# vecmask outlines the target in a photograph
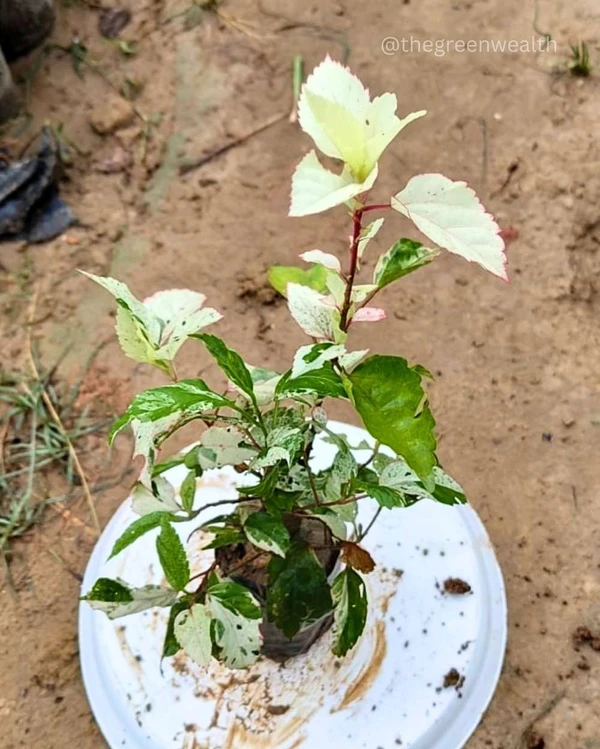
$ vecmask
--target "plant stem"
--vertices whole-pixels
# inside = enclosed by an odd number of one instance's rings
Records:
[[[353,230],[350,248],[350,263],[346,283],[345,294],[341,312],[340,323],[340,327],[343,332],[347,331],[349,324],[348,317],[351,301],[352,290],[358,266],[358,249],[360,236],[362,228],[362,214],[364,209],[357,209],[353,214]]]
[[[305,465],[311,489],[317,506],[321,506],[321,503],[318,494],[315,482],[314,477],[311,470],[309,465],[310,455],[310,449],[308,446],[305,448],[304,455]]]
[[[361,542],[370,530],[376,521],[379,515],[382,510],[382,506],[379,506],[369,523],[365,529],[360,535],[357,541],[357,544]]]
[[[391,208],[391,204],[374,204],[365,206],[361,209],[362,213],[378,210],[385,210]]]

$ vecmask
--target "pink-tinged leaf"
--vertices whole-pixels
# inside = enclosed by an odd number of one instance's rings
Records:
[[[441,247],[479,264],[483,268],[507,281],[505,247],[498,225],[480,202],[475,193],[464,181],[455,182],[440,174],[423,174],[411,178],[404,189],[391,199],[391,206],[412,221],[424,235]]]
[[[499,233],[502,238],[507,246],[511,243],[519,238],[519,229],[513,226],[509,226],[501,229]]]
[[[370,307],[363,307],[356,312],[352,318],[353,322],[378,322],[387,319],[387,313],[382,308]]]

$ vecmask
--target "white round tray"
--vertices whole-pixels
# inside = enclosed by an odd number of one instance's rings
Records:
[[[478,725],[499,680],[506,644],[506,601],[502,575],[484,527],[471,507],[448,507],[425,499],[408,509],[384,510],[364,541],[378,565],[368,580],[370,607],[366,631],[358,645],[341,661],[330,653],[331,633],[327,633],[308,653],[280,665],[263,658],[247,671],[230,671],[216,663],[202,670],[182,653],[161,663],[161,652],[168,610],[151,611],[112,621],[82,602],[79,615],[80,656],[83,679],[92,710],[110,749],[322,749],[329,746],[351,749],[460,749]],[[106,560],[117,537],[135,517],[127,500],[109,522],[93,552],[84,577],[83,592],[87,592],[99,576],[118,576],[135,586],[163,582],[155,550],[156,531],[148,533],[110,562]],[[207,472],[199,483],[197,503],[233,498],[242,479],[231,469]],[[192,573],[205,569],[212,553],[199,549],[205,540],[195,533],[188,546],[192,559]],[[446,595],[441,590],[447,577],[461,578],[473,588],[468,595]],[[330,428],[348,435],[352,445],[371,438],[364,430],[340,423],[330,423]],[[331,444],[319,442],[313,466],[319,470],[329,465],[336,450]],[[444,677],[453,668],[465,679],[461,687],[443,687]],[[373,515],[375,504],[366,499],[361,504],[359,517],[363,525]],[[187,471],[178,467],[165,475],[178,488]],[[197,523],[176,525],[185,540]],[[208,510],[204,520],[228,510],[226,506]]]

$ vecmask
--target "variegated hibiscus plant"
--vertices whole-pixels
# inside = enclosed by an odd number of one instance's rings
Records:
[[[466,501],[460,486],[442,470],[436,456],[435,424],[423,385],[429,371],[396,356],[374,354],[349,347],[349,334],[354,323],[374,323],[387,317],[372,301],[386,287],[432,262],[442,247],[506,280],[504,245],[497,225],[467,184],[432,172],[412,177],[401,191],[383,202],[369,202],[383,152],[405,127],[427,114],[422,110],[398,119],[396,96],[389,92],[371,99],[368,90],[347,68],[327,57],[305,81],[298,104],[299,123],[321,153],[341,163],[341,172],[326,170],[313,149],[302,160],[293,174],[290,216],[304,216],[343,206],[349,217],[350,238],[345,258],[313,248],[300,256],[311,268],[273,267],[269,281],[286,298],[291,315],[310,341],[298,348],[290,368],[282,373],[251,364],[214,334],[199,332],[220,319],[220,313],[204,306],[205,296],[194,291],[168,290],[139,301],[121,281],[89,275],[118,300],[116,327],[121,346],[129,358],[159,367],[172,382],[140,393],[112,428],[110,439],[128,425],[134,430],[136,456],[143,456],[143,469],[133,491],[133,509],[139,516],[116,542],[111,555],[117,555],[142,535],[155,531],[157,552],[164,574],[164,585],[135,588],[120,580],[101,578],[83,598],[112,618],[154,607],[170,608],[163,653],[170,656],[182,649],[195,661],[206,666],[213,657],[231,668],[245,668],[259,658],[266,621],[290,639],[327,615],[333,620],[332,648],[335,656],[343,656],[354,646],[366,625],[368,604],[365,577],[375,565],[362,543],[372,523],[361,525],[356,518],[359,504],[366,499],[379,512],[396,512],[426,498],[451,505]],[[216,564],[192,576],[186,546],[191,529],[203,529],[207,549],[237,548],[241,559],[262,557],[266,581],[262,597]],[[371,254],[384,218],[366,219],[390,210],[410,219],[432,246],[403,237],[371,264],[374,269],[367,281],[358,281],[365,252]],[[227,378],[226,390],[211,387],[201,379],[178,379],[174,363],[177,352],[188,338],[201,345]],[[203,500],[196,484],[205,471],[231,466],[246,477],[224,516]],[[344,436],[329,429],[326,410],[330,398],[350,402],[373,440],[352,446]],[[323,522],[339,561],[333,570],[325,570],[316,548],[293,532],[308,517]],[[160,445],[179,428],[191,422],[198,427],[196,445],[185,453],[159,461]],[[313,468],[316,437],[334,444],[337,455],[327,470]],[[167,482],[164,471],[179,464],[188,472],[178,489]]]

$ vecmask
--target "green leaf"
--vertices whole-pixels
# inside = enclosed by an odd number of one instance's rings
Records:
[[[162,658],[174,656],[181,648],[181,647],[175,635],[174,628],[175,619],[179,613],[189,608],[189,604],[184,601],[179,601],[172,606],[169,613],[169,617],[165,634],[163,645]]]
[[[210,334],[201,334],[193,337],[202,340],[209,352],[213,357],[221,369],[232,383],[248,396],[255,406],[257,405],[254,390],[253,382],[251,374],[248,368],[239,354],[230,348],[218,337]]]
[[[119,581],[108,578],[101,578],[97,580],[92,588],[82,599],[89,601],[96,601],[116,603],[123,603],[130,602],[134,599],[131,590],[125,585]]]
[[[444,504],[450,505],[463,504],[468,501],[461,486],[438,466],[433,469],[433,478],[435,486],[431,493],[432,497],[436,500]]]
[[[115,600],[109,601],[85,598],[93,609],[104,611],[110,619],[114,619],[141,612],[150,608],[170,606],[176,602],[177,592],[169,588],[152,585],[148,585],[140,588],[127,589],[131,600]],[[119,593],[117,597],[124,597],[124,593]]]
[[[338,657],[344,656],[357,642],[365,627],[368,605],[365,585],[360,575],[348,567],[336,577],[331,589],[332,596],[335,605],[334,622],[334,640],[332,651]]]
[[[325,572],[313,551],[305,543],[295,541],[284,558],[273,557],[269,565],[269,582],[266,605],[268,618],[278,626],[288,638],[292,638],[301,628],[320,619],[331,611],[332,605],[331,593]]]
[[[215,526],[207,526],[203,529],[215,536],[211,542],[203,548],[208,549],[216,549],[225,546],[235,545],[236,544],[246,542],[246,537],[240,529],[227,526],[223,527]]]
[[[214,392],[200,379],[188,379],[172,384],[147,390],[136,396],[130,405],[127,412],[130,418],[136,418],[142,422],[155,421],[167,417],[176,412],[197,413],[216,408],[230,407],[234,405],[230,400]]]
[[[261,644],[260,625],[262,618],[261,608],[249,590],[241,585],[228,581],[209,585],[206,598],[206,607],[213,621],[213,640],[220,651],[219,656],[223,663],[230,668],[246,668],[257,660]]]
[[[361,487],[367,495],[376,500],[382,507],[390,509],[396,507],[403,507],[408,504],[403,493],[395,489],[390,487],[371,484],[363,484]]]
[[[172,468],[184,463],[186,455],[180,455],[175,457],[167,459],[158,463],[153,466],[152,471],[152,477],[153,479],[159,476],[163,473]]]
[[[298,491],[286,491],[275,488],[269,497],[263,497],[263,504],[268,513],[275,517],[280,518],[282,514],[290,512],[293,508],[295,503],[302,494]]]
[[[313,395],[321,397],[348,398],[341,378],[329,362],[319,369],[310,371],[295,378],[291,378],[291,373],[287,372],[278,383],[275,393],[275,399],[293,398],[304,395]]]
[[[391,356],[372,356],[356,367],[349,377],[352,384],[353,399],[357,410],[370,434],[377,440],[393,449],[397,454],[402,456],[421,479],[430,484],[432,471],[437,462],[435,455],[436,442],[434,432],[435,421],[426,402],[420,375],[409,367],[405,359]]]
[[[180,490],[180,496],[183,508],[189,512],[193,509],[194,501],[196,493],[196,470],[190,470],[181,485]]]
[[[186,653],[200,666],[208,666],[212,656],[212,642],[210,632],[211,620],[203,604],[195,604],[190,608],[179,612],[175,617],[173,629],[175,638]]]
[[[158,511],[148,514],[141,517],[130,525],[116,541],[110,554],[109,559],[114,557],[130,545],[141,536],[150,531],[160,526],[163,520],[171,517],[170,513]]]
[[[439,250],[426,248],[420,243],[403,237],[393,245],[388,252],[380,257],[374,270],[373,281],[380,289],[400,278],[428,264],[439,254]]]
[[[290,536],[288,530],[282,522],[266,512],[253,512],[246,520],[244,524],[244,528],[247,537],[252,544],[257,547],[264,550],[278,555],[284,557],[290,545]]]
[[[108,442],[109,446],[113,445],[115,439],[119,432],[129,424],[132,418],[127,412],[118,418],[111,426],[108,436]]]
[[[184,547],[177,533],[168,521],[163,519],[161,523],[161,531],[156,542],[156,547],[161,565],[167,579],[171,586],[177,590],[183,590],[189,581],[190,575],[190,570],[186,552]]]
[[[279,480],[282,469],[280,465],[276,465],[266,472],[262,479],[257,484],[250,486],[241,486],[237,487],[238,493],[245,496],[257,497],[263,499],[270,497],[275,489]]]
[[[294,283],[307,286],[319,292],[324,292],[327,287],[327,271],[323,266],[315,265],[307,270],[294,266],[272,266],[268,272],[268,279],[270,283],[277,292],[285,297],[288,283]]]

